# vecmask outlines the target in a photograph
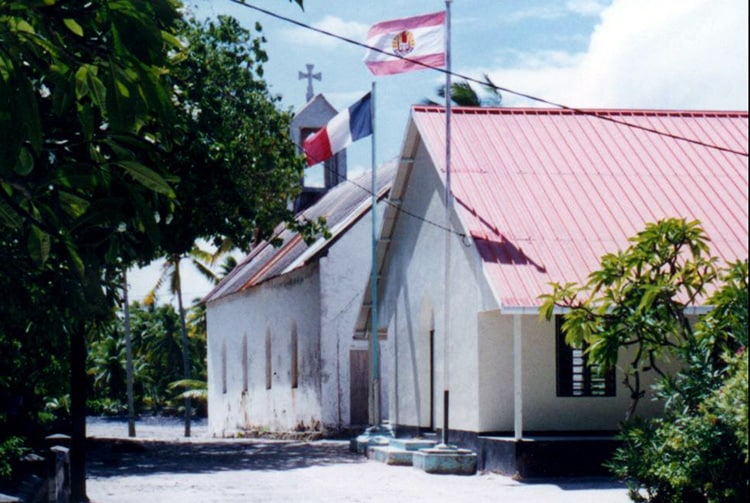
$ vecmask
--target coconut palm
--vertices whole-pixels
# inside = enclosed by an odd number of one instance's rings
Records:
[[[467,80],[451,83],[451,100],[456,106],[479,107],[493,107],[500,106],[502,102],[502,95],[498,88],[492,81],[489,76],[485,73],[484,78],[485,83],[481,87],[485,92],[481,96],[477,91]],[[445,98],[445,86],[441,86],[436,89],[436,94],[443,99]],[[440,105],[444,104],[426,98],[422,103],[430,105]]]
[[[185,400],[186,399],[194,400],[205,407],[208,400],[207,381],[198,379],[182,379],[169,383],[168,388],[172,390],[179,389],[183,391],[176,398]],[[200,341],[205,345],[207,336],[206,315],[206,306],[198,299],[194,299],[191,307],[188,312],[187,319],[188,334],[189,338]],[[216,277],[217,281],[227,276],[234,268],[237,264],[236,259],[230,255],[225,257],[219,269],[220,275]],[[212,262],[221,255],[230,251],[232,247],[230,242],[225,241],[216,253],[211,258]],[[205,361],[204,366],[205,371]]]
[[[113,331],[109,331],[106,335],[92,343],[89,354],[90,362],[88,374],[93,377],[93,384],[100,394],[108,398],[121,399],[125,385],[125,376],[123,371],[125,367],[125,350],[124,341],[114,329]]]
[[[181,327],[181,334],[183,369],[183,380],[191,380],[191,375],[186,316],[183,300],[182,282],[180,268],[183,259],[188,259],[193,266],[205,277],[211,282],[216,283],[218,279],[210,268],[217,256],[194,245],[187,255],[173,254],[166,258],[160,275],[155,285],[145,298],[143,303],[151,305],[155,304],[157,292],[167,280],[169,284],[169,290],[172,295],[176,296]],[[185,415],[185,436],[190,437],[191,405],[191,398],[187,395],[184,399]]]

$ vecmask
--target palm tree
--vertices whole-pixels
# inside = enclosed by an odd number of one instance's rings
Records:
[[[186,256],[174,254],[167,257],[162,268],[162,272],[154,286],[144,299],[144,303],[151,305],[156,302],[156,294],[165,281],[169,281],[169,292],[176,296],[180,319],[180,327],[182,334],[182,353],[183,375],[182,382],[192,382],[190,364],[190,352],[188,344],[188,338],[187,319],[182,297],[182,278],[180,272],[180,265],[184,259],[189,259],[191,264],[197,269],[200,274],[214,284],[218,283],[220,278],[211,269],[218,258],[232,249],[232,241],[224,240],[220,245],[217,251],[212,253],[195,245]],[[182,397],[185,402],[185,436],[190,437],[190,421],[192,410],[191,401],[192,393],[183,393]],[[225,268],[229,266],[231,257],[225,261]],[[224,274],[228,273],[225,269]]]
[[[498,88],[492,81],[488,75],[484,74],[484,83],[481,87],[485,92],[482,97],[467,80],[451,83],[451,99],[454,104],[458,106],[475,107],[492,107],[501,106],[502,100],[502,95]],[[436,89],[436,94],[444,100],[446,91],[445,86],[441,86]],[[429,99],[425,99],[422,103],[430,105],[441,105],[444,103],[439,103]]]
[[[169,292],[177,297],[181,331],[182,354],[183,364],[183,379],[187,381],[191,380],[190,362],[186,316],[183,300],[180,267],[182,260],[187,258],[203,276],[213,283],[217,283],[217,278],[210,267],[216,259],[217,255],[202,249],[195,244],[187,255],[177,254],[169,255],[165,260],[160,277],[155,285],[144,300],[144,304],[151,305],[155,303],[157,292],[165,282],[169,280]],[[185,437],[191,437],[191,399],[189,395],[184,395],[185,417]]]
[[[125,381],[123,371],[125,364],[125,347],[122,339],[115,329],[107,332],[103,337],[93,342],[89,353],[90,363],[88,372],[93,378],[95,387],[100,390],[101,394],[108,398],[121,399]]]

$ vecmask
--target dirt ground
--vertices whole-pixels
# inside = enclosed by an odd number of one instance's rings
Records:
[[[323,440],[310,442],[238,439],[213,439],[208,436],[204,421],[193,425],[191,439],[185,439],[180,421],[139,422],[136,427],[137,439],[127,439],[127,423],[92,419],[88,425],[89,440],[87,493],[93,503],[159,503],[240,502],[285,503],[303,502],[316,503],[435,502],[476,503],[485,501],[562,503],[623,503],[629,501],[624,485],[609,480],[591,479],[542,480],[522,483],[493,472],[472,476],[431,475],[410,467],[390,466],[350,453],[347,440]]]

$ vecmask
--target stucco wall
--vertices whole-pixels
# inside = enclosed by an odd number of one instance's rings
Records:
[[[427,428],[434,417],[433,426],[440,427],[443,423],[443,391],[446,385],[444,358],[445,336],[444,288],[445,222],[442,185],[424,149],[420,145],[402,202],[404,211],[399,216],[393,236],[385,269],[385,289],[381,304],[381,317],[388,320],[389,344],[391,351],[389,370],[394,380],[390,388],[391,401],[390,418],[392,423]],[[447,387],[450,392],[450,429],[476,430],[479,423],[478,389],[476,385],[478,377],[477,307],[492,303],[476,256],[461,237],[451,233],[450,321]],[[430,332],[433,328],[435,341],[432,361],[434,379],[433,396],[430,396]]]
[[[320,270],[321,312],[321,393],[323,421],[326,425],[349,426],[351,414],[349,393],[351,378],[349,360],[351,349],[361,349],[362,344],[356,344],[353,340],[354,329],[358,312],[370,274],[371,266],[372,221],[371,214],[367,212],[337,240],[329,247],[327,256],[319,258]],[[378,222],[382,216],[384,202],[378,204]],[[388,411],[387,397],[383,398],[382,411]],[[382,376],[386,382],[380,385],[387,389],[387,376],[384,372]],[[387,352],[387,346],[381,343],[381,352]]]
[[[478,381],[480,412],[478,431],[484,432],[503,431],[512,431],[514,422],[514,411],[513,340],[513,322],[511,316],[501,316],[499,310],[478,313],[478,357],[479,377]]]
[[[298,426],[313,427],[322,419],[320,407],[320,364],[319,285],[317,264],[313,264],[244,292],[210,303],[207,310],[208,336],[208,350],[209,430],[212,435],[227,436],[247,428],[258,427],[272,431],[288,431]],[[292,334],[295,330],[297,335],[298,387],[292,388]],[[267,389],[266,344],[267,336],[270,340],[271,372],[270,389]]]
[[[480,431],[486,432],[497,431],[510,432],[514,429],[513,370],[513,342],[514,318],[517,316],[522,335],[522,413],[523,431],[576,431],[617,430],[630,403],[629,391],[622,383],[622,374],[618,369],[615,379],[616,387],[616,397],[558,397],[556,393],[556,355],[554,322],[540,321],[537,315],[503,315],[498,311],[479,313],[480,325],[479,335],[480,345],[480,379],[479,383],[481,411]],[[637,412],[643,416],[656,415],[663,405],[652,399],[654,394],[650,391],[639,403]],[[646,375],[643,380],[646,390],[653,381],[653,376]],[[628,354],[623,353],[621,360],[623,365],[627,363]]]
[[[556,397],[555,333],[554,322],[540,321],[537,316],[522,316],[524,381],[523,382],[524,404],[524,430],[618,430],[630,402],[629,391],[622,383],[622,373],[618,370],[615,377],[616,387],[616,397]],[[651,399],[654,395],[650,392],[639,402],[638,411],[640,415],[655,415],[663,405]],[[648,391],[654,377],[646,375],[642,381]],[[627,355],[623,354],[619,360],[625,364]]]
[[[285,431],[299,427],[321,427],[332,430],[350,426],[350,350],[358,347],[353,339],[356,317],[370,272],[371,252],[371,217],[368,211],[325,249],[325,254],[312,264],[250,289],[210,303],[207,310],[208,326],[209,426],[211,433],[218,436],[230,435],[246,428],[259,428],[274,431]],[[267,332],[271,338],[273,376],[271,389],[266,389],[265,347]],[[292,388],[292,334],[296,326],[299,377],[297,388]],[[247,360],[248,389],[245,393],[243,360]],[[383,359],[387,360],[388,344],[381,344]],[[387,389],[388,375],[383,371],[383,389]],[[388,399],[384,396],[382,408],[387,415]],[[243,357],[246,338],[249,356]],[[222,354],[226,354],[226,367],[222,368]],[[381,215],[384,202],[377,209]]]

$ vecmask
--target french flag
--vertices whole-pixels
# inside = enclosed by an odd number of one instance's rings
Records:
[[[308,167],[327,160],[353,142],[372,134],[372,117],[371,94],[369,91],[364,97],[335,116],[328,122],[326,126],[307,138],[303,143],[303,150],[306,156]]]

